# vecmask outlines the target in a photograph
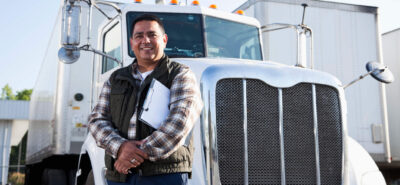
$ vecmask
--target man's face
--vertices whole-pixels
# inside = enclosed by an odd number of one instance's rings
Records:
[[[156,21],[138,21],[135,25],[132,36],[130,40],[132,49],[139,63],[142,63],[144,66],[146,63],[150,64],[158,61],[162,57],[168,40],[167,35],[163,33],[159,25]]]

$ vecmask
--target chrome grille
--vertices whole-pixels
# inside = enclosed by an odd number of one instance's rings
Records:
[[[321,180],[321,184],[341,184],[342,160],[338,158],[342,152],[342,128],[340,123],[341,121],[341,113],[340,106],[338,101],[339,97],[335,89],[327,86],[320,86],[317,89],[317,93],[318,121],[325,124],[319,124],[318,130],[319,136],[319,149],[320,155],[320,159]]]
[[[283,89],[283,117],[285,160],[286,179],[287,184],[316,184],[315,144],[313,129],[314,125],[313,123],[312,92],[312,88],[311,84],[300,84],[291,88]]]
[[[224,79],[217,82],[215,99],[216,105],[216,131],[217,153],[220,183],[224,185],[244,184],[278,184],[285,182],[289,184],[317,184],[319,175],[321,184],[340,184],[342,171],[342,141],[341,114],[338,93],[334,88],[322,85],[315,85],[318,128],[318,140],[316,140],[314,133],[313,97],[312,84],[302,83],[289,88],[279,89],[268,85],[260,80],[246,79],[246,92],[243,88],[244,79]],[[283,112],[283,138],[279,132],[279,109],[281,105]],[[247,118],[247,133],[244,133],[244,114]],[[280,89],[282,92],[282,105],[278,102]],[[245,154],[245,135],[247,135],[247,154]],[[244,102],[246,102],[247,113],[244,113]],[[245,155],[248,155],[248,164],[245,164]],[[319,156],[316,155],[316,148],[319,148]],[[317,168],[317,157],[319,157],[319,168]],[[248,180],[245,175],[248,166]],[[318,141],[318,146],[314,145]]]
[[[244,181],[244,165],[243,124],[231,124],[234,123],[243,123],[243,90],[242,81],[240,80],[226,79],[228,80],[221,80],[221,83],[217,83],[217,89],[219,89],[219,99],[216,103],[216,108],[218,111],[217,121],[218,125],[217,134],[218,154],[221,178],[221,183],[229,185],[240,184]]]
[[[279,116],[278,101],[277,97],[279,92],[275,89],[258,80],[247,80],[247,101],[248,111],[247,115],[248,123],[248,142],[249,174],[249,184],[279,184],[281,180],[280,176],[281,172],[280,158],[279,131]],[[268,148],[268,152],[264,150]],[[265,170],[267,166],[269,170]],[[269,160],[271,159],[277,159],[275,160]]]

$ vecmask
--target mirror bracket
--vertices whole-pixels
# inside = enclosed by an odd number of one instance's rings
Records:
[[[122,66],[122,61],[121,61],[118,59],[101,51],[97,50],[93,48],[89,45],[84,45],[80,47],[79,46],[79,50],[89,51],[100,55],[115,61],[120,65]]]
[[[61,47],[58,53],[58,56],[61,61],[62,62],[66,64],[71,64],[75,62],[79,59],[80,55],[80,50],[94,52],[92,53],[98,54],[105,57],[115,61],[121,66],[122,66],[122,61],[116,58],[101,51],[97,50],[93,48],[89,45],[88,44],[80,47],[79,48],[74,46],[67,46]]]

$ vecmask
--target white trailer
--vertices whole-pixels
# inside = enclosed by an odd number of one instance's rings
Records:
[[[93,65],[94,55],[90,53],[83,53],[80,58],[86,61],[76,65],[75,64],[69,65],[59,62],[57,52],[60,46],[62,23],[62,7],[61,5],[50,39],[34,89],[31,100],[30,109],[28,137],[26,160],[27,167],[26,174],[26,180],[27,184],[47,184],[55,179],[63,179],[63,181],[55,184],[73,184],[74,178],[76,171],[76,164],[78,160],[80,151],[87,134],[87,119],[91,111],[92,103],[92,93]],[[91,34],[93,44],[97,43],[97,30]],[[82,26],[85,26],[85,17],[82,17]],[[100,17],[99,12],[92,12],[95,16]],[[93,19],[93,22],[97,23],[102,20]],[[86,38],[87,33],[83,33],[82,38]]]
[[[157,14],[163,20],[169,39],[165,52],[175,61],[188,65],[195,73],[200,84],[204,106],[202,114],[193,131],[195,149],[193,168],[193,177],[189,183],[195,185],[232,184],[385,184],[382,176],[370,157],[357,142],[348,138],[347,131],[347,107],[341,82],[331,75],[320,71],[280,64],[270,61],[264,61],[261,27],[258,21],[254,18],[224,12],[199,6],[153,5],[112,1],[65,0],[57,21],[32,99],[28,143],[26,184],[83,184],[89,179],[88,183],[104,184],[104,150],[98,148],[86,130],[87,118],[96,102],[103,83],[115,69],[129,65],[135,58],[130,49],[129,40],[131,33],[131,23],[136,16],[145,13]],[[75,167],[78,163],[79,153],[82,157],[78,172]],[[88,174],[92,169],[92,178],[87,178]],[[74,182],[76,172],[80,177]]]
[[[264,51],[266,59],[293,66],[297,60],[297,53],[300,53],[300,60],[306,59],[306,63],[314,69],[330,73],[336,77],[345,84],[357,77],[364,71],[366,61],[376,61],[382,63],[380,33],[378,27],[378,8],[366,6],[311,0],[296,1],[288,0],[249,0],[238,8],[245,11],[245,15],[257,18],[263,26],[278,23],[285,23],[298,25],[302,22],[303,10],[302,4],[308,4],[305,13],[304,24],[312,29],[313,40],[307,40],[303,45],[313,50],[313,55],[308,52],[297,50],[296,39],[296,32],[291,29],[263,32],[263,39]],[[385,86],[375,81],[371,76],[359,83],[345,89],[348,109],[348,133],[367,150],[376,162],[387,163],[391,160],[389,130],[387,118]]]
[[[390,144],[392,155],[392,164],[388,165],[385,165],[383,171],[390,173],[389,178],[390,176],[391,180],[399,182],[400,177],[399,173],[400,167],[400,136],[398,133],[400,130],[400,116],[398,112],[399,108],[400,81],[396,80],[391,84],[386,87],[386,89],[388,104],[389,131],[391,143]],[[400,52],[400,29],[395,29],[382,35],[382,41],[383,55],[385,63],[390,67],[397,78],[399,77],[400,71]]]

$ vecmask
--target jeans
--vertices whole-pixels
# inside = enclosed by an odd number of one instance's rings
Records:
[[[110,185],[188,185],[188,174],[186,173],[175,173],[171,174],[166,174],[150,176],[140,176],[137,174],[128,175],[127,182],[123,183],[120,183],[112,181],[107,180],[107,184]]]

